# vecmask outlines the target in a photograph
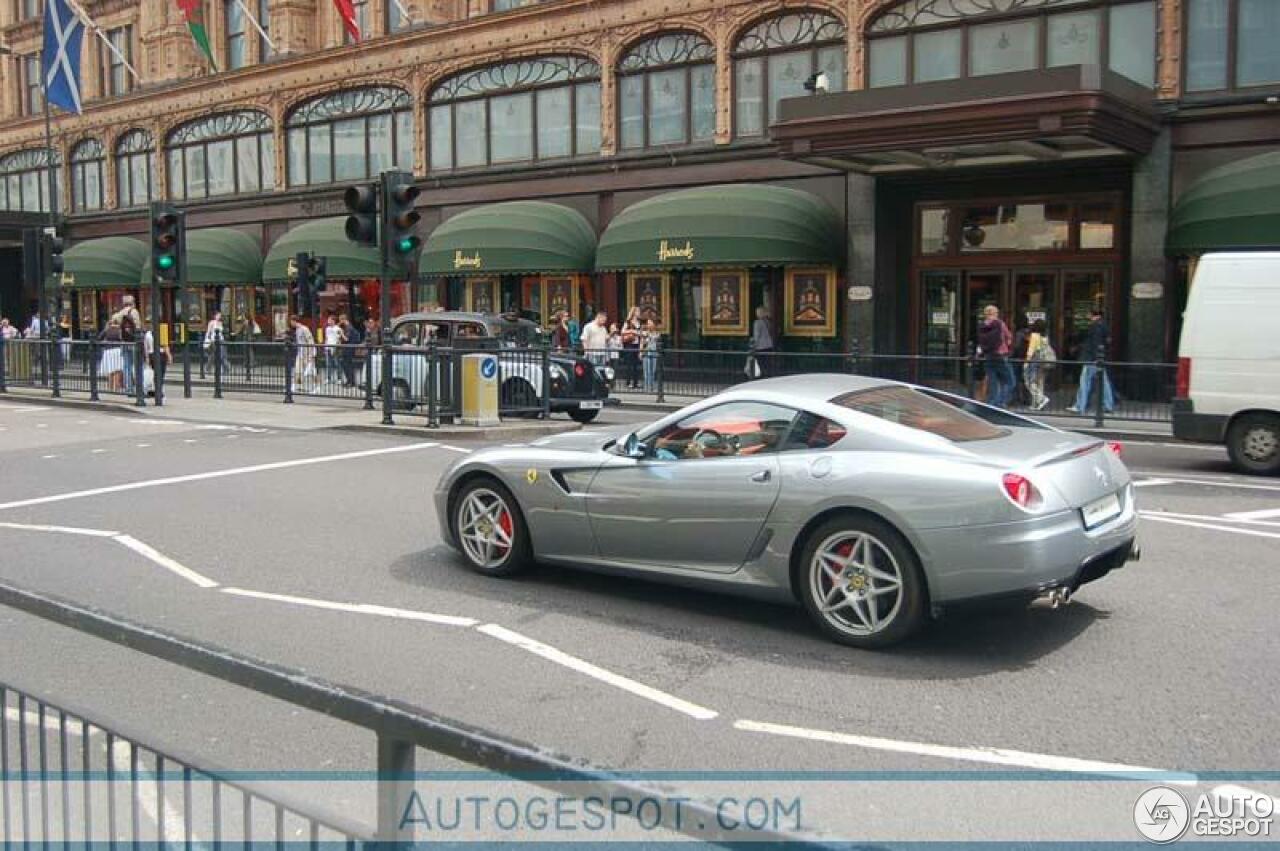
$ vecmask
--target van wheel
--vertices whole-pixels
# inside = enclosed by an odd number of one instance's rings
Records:
[[[569,411],[569,416],[575,421],[581,424],[588,424],[595,420],[600,413],[600,409],[575,409]]]
[[[1230,427],[1227,437],[1227,446],[1231,461],[1236,468],[1249,474],[1280,474],[1280,417],[1266,414],[1247,414],[1238,418]]]

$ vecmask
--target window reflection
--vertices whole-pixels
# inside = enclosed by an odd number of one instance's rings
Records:
[[[971,206],[963,211],[961,222],[961,252],[968,253],[1003,251],[1064,250],[1069,247],[1070,217],[1070,205],[1058,203],[1030,203],[1013,205]]]
[[[395,164],[412,164],[411,128],[412,122],[411,100],[407,92],[394,87],[371,87],[343,91],[313,99],[302,104],[289,115],[288,146],[289,185],[319,184],[371,178]]]
[[[766,123],[777,121],[779,103],[784,98],[805,94],[804,83],[820,69],[828,74],[828,91],[843,91],[845,86],[845,27],[836,17],[814,10],[805,10],[764,19],[743,33],[734,48],[735,102],[735,129],[738,136],[763,135]]]
[[[181,125],[169,134],[167,145],[171,195],[175,200],[192,199],[270,189],[274,186],[274,141],[269,118],[256,110],[220,114]]]
[[[671,31],[634,44],[623,56],[618,65],[620,142],[624,149],[640,148],[650,145],[675,145],[711,140],[714,135],[715,114],[714,91],[714,47],[699,34]]]

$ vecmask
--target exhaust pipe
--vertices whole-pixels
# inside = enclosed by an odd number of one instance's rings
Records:
[[[1072,593],[1070,588],[1061,587],[1049,590],[1041,599],[1045,600],[1051,609],[1058,609],[1067,605],[1070,603]]]

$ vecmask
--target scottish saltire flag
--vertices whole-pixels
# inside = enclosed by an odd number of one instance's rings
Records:
[[[42,68],[46,98],[49,103],[75,113],[81,113],[81,50],[84,31],[83,23],[66,0],[45,0],[44,41],[42,57]]]

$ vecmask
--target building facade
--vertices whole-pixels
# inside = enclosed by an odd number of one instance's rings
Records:
[[[53,118],[57,206],[72,246],[108,237],[146,238],[148,201],[168,198],[188,210],[188,228],[241,231],[268,256],[259,280],[204,280],[215,288],[180,296],[174,311],[197,330],[213,308],[224,308],[268,333],[289,309],[283,257],[270,255],[286,232],[342,214],[342,189],[398,166],[420,180],[423,240],[458,214],[505,202],[550,201],[580,215],[604,246],[623,244],[614,227],[652,249],[614,251],[612,262],[589,269],[522,259],[487,268],[487,245],[451,252],[458,265],[407,273],[395,286],[394,311],[434,305],[625,313],[633,305],[662,320],[673,343],[686,348],[742,348],[756,307],[769,308],[785,348],[958,355],[972,343],[974,317],[990,301],[1017,319],[1042,319],[1067,344],[1090,306],[1102,306],[1113,318],[1118,355],[1138,360],[1166,359],[1175,347],[1186,262],[1165,252],[1165,231],[1180,193],[1214,167],[1280,148],[1280,4],[1271,0],[683,0],[405,0],[355,2],[364,38],[352,44],[330,0],[248,0],[265,32],[259,32],[236,0],[203,3],[218,70],[195,49],[177,4],[159,0],[101,0],[84,5],[116,50],[86,35],[83,63],[85,113]],[[20,228],[44,223],[49,204],[39,66],[41,11],[38,0],[0,2],[0,191],[0,312],[21,318],[34,294],[21,288]],[[98,326],[120,288],[68,279],[62,309],[80,334]],[[355,265],[325,295],[334,309],[374,311],[378,286]],[[793,191],[810,232],[753,246],[749,237],[786,231]],[[810,95],[803,84],[819,72],[826,90]]]

